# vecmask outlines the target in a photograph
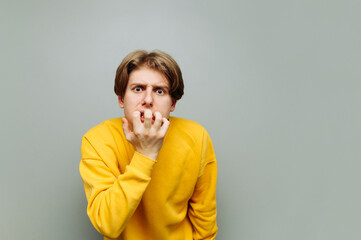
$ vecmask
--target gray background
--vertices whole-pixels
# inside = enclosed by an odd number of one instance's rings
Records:
[[[112,89],[116,67],[127,53],[140,48],[148,50],[158,49],[168,52],[177,60],[183,72],[185,81],[185,96],[177,105],[174,115],[198,121],[208,130],[214,143],[219,165],[218,208],[219,239],[272,240],[327,240],[338,239],[361,240],[361,189],[360,184],[361,146],[361,67],[361,2],[357,0],[337,1],[252,0],[232,1],[39,1],[6,1],[0,4],[0,33],[1,123],[0,127],[1,167],[0,239],[101,239],[100,235],[93,229],[86,215],[86,200],[78,170],[81,137],[88,129],[104,120],[122,115]]]

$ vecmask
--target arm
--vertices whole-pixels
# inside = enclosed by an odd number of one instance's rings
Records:
[[[96,144],[92,144],[92,141],[96,142],[97,138],[91,137],[90,140],[84,136],[82,144],[82,160],[80,164],[80,171],[83,181],[88,203],[87,213],[94,227],[103,235],[112,238],[118,237],[124,229],[137,208],[148,185],[151,179],[151,173],[156,159],[169,125],[168,121],[156,112],[154,122],[152,122],[152,113],[146,110],[144,123],[140,121],[140,112],[134,112],[135,119],[133,122],[133,131],[129,128],[128,121],[123,117],[123,130],[126,138],[134,147],[136,151],[132,157],[130,163],[122,174],[118,173],[117,159],[111,149],[110,154],[99,154],[103,149],[108,148],[112,149],[116,146],[111,146],[107,143]]]
[[[217,212],[216,207],[216,194],[217,172],[217,165],[212,143],[206,131],[203,138],[201,162],[201,171],[193,194],[189,202],[189,211],[188,215],[191,221],[194,228],[193,235],[193,239],[214,239],[218,231],[216,220],[216,216]]]
[[[155,162],[141,154],[135,152],[130,163],[126,168],[124,173],[116,177],[111,170],[100,157],[87,138],[83,138],[82,149],[82,159],[79,167],[84,186],[85,191],[88,202],[87,213],[94,227],[103,235],[111,238],[115,238],[119,236],[126,226],[130,218],[136,209],[151,179],[151,172]]]

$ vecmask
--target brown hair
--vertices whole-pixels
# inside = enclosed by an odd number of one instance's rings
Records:
[[[184,92],[184,87],[182,75],[181,71],[178,65],[174,59],[168,54],[158,50],[150,52],[143,50],[137,50],[132,52],[125,57],[117,69],[115,79],[114,92],[123,99],[128,82],[130,73],[134,70],[138,69],[141,67],[147,67],[151,69],[157,70],[165,76],[169,82],[170,87],[169,92],[173,100],[179,100],[182,96]]]

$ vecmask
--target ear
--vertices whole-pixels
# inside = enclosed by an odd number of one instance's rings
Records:
[[[124,102],[121,96],[118,96],[118,103],[121,109],[122,108],[123,110],[124,106]]]
[[[173,112],[175,108],[176,104],[177,101],[172,99],[172,104],[170,110],[170,112]]]

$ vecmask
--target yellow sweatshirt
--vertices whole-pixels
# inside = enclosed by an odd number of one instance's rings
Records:
[[[79,168],[88,202],[87,213],[94,227],[107,239],[138,240],[172,240],[215,239],[218,230],[216,222],[216,196],[217,164],[212,144],[209,136],[205,129],[195,122],[178,118],[170,117],[170,126],[165,137],[163,145],[155,161],[135,151],[133,146],[126,139],[123,132],[121,118],[107,120],[88,131],[83,137],[81,150],[82,156]]]

